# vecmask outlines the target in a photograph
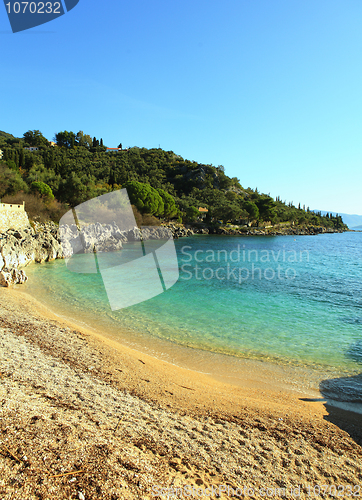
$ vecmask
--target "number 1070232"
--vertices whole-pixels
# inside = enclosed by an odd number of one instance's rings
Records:
[[[15,14],[23,14],[27,13],[36,14],[62,14],[60,9],[61,5],[60,2],[15,2],[11,6],[11,2],[6,4],[7,10],[10,15],[12,10]]]

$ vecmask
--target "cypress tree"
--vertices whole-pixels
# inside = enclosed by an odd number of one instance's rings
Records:
[[[23,149],[20,151],[19,158],[19,166],[22,167],[24,166],[25,160],[24,150]]]

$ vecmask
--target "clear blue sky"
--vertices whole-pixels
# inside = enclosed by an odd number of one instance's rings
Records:
[[[49,23],[25,32],[12,34],[5,8],[0,6],[1,76],[1,129],[18,136],[30,129],[39,129],[49,140],[60,130],[83,131],[104,140],[105,145],[113,147],[122,142],[123,146],[158,147],[175,152],[190,160],[224,166],[227,175],[238,177],[244,187],[251,187],[286,200],[315,208],[362,215],[362,2],[358,0],[156,0],[108,1],[80,0],[78,5],[67,14]]]

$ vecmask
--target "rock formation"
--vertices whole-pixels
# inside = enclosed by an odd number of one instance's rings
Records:
[[[68,258],[77,253],[83,253],[117,251],[122,249],[124,243],[151,239],[168,239],[172,235],[174,239],[200,234],[241,235],[289,235],[315,234],[337,232],[336,230],[313,226],[302,228],[298,227],[278,228],[242,228],[199,225],[192,228],[177,224],[170,223],[162,226],[135,227],[127,231],[121,231],[116,223],[106,224],[95,223],[84,226],[80,232],[76,225],[64,225],[59,228],[55,223],[47,223],[43,224],[35,223],[34,228],[30,227],[16,230],[10,229],[0,235],[0,271],[3,271],[0,283],[6,286],[13,283],[23,283],[26,279],[25,273],[17,274],[17,270],[33,262],[41,263],[61,258]]]
[[[33,227],[18,230],[10,229],[0,235],[0,269],[3,273],[0,284],[7,286],[14,283],[22,283],[27,279],[23,271],[18,275],[18,268],[24,267],[33,262],[41,263],[61,258],[68,258],[77,253],[82,253],[118,251],[122,249],[124,243],[151,239],[168,239],[173,232],[176,237],[193,233],[189,230],[173,230],[163,226],[144,227],[140,229],[136,227],[126,231],[121,231],[115,223],[103,225],[99,223],[86,225],[80,232],[76,225],[63,225],[60,229],[54,223],[38,224]]]
[[[23,270],[13,269],[8,269],[4,268],[0,273],[0,286],[3,286],[8,287],[13,284],[23,284],[28,279],[24,271]]]

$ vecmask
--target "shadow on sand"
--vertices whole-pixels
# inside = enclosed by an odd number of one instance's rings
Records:
[[[328,413],[324,419],[334,424],[348,433],[353,440],[362,447],[362,373],[353,376],[340,377],[332,379],[326,379],[321,381],[319,387],[322,397],[317,399],[303,398],[302,399],[309,402],[318,401],[323,402]],[[357,341],[351,345],[345,355],[359,366],[362,366],[362,341]]]
[[[362,372],[358,375],[325,380],[321,381],[319,389],[325,401],[325,406],[328,413],[324,418],[347,432],[357,444],[362,445]],[[345,355],[359,366],[362,366],[362,341],[357,341],[351,345]]]
[[[319,389],[323,397],[324,404],[328,414],[323,418],[336,425],[343,430],[347,432],[356,443],[362,447],[362,373],[355,376],[335,378],[336,379],[328,379],[321,381]]]

